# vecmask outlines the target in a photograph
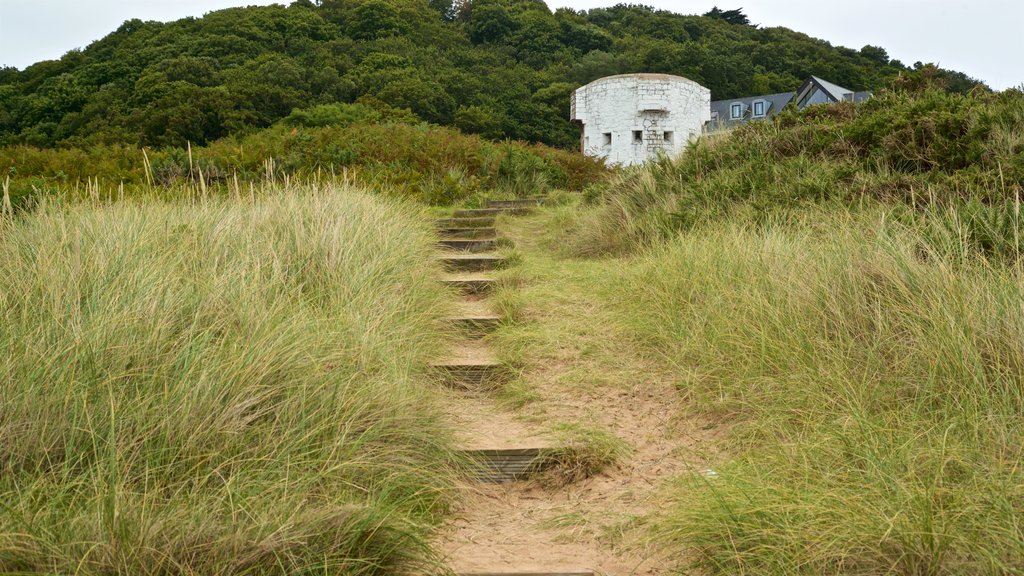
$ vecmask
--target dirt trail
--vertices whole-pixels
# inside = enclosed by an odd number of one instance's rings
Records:
[[[451,524],[441,532],[439,546],[456,573],[549,572],[591,571],[601,575],[666,574],[679,565],[679,557],[667,559],[645,543],[644,516],[664,506],[658,492],[668,480],[687,471],[703,471],[714,458],[715,428],[701,419],[679,417],[684,413],[670,373],[649,360],[603,317],[602,303],[586,289],[601,264],[557,261],[542,246],[542,215],[506,220],[501,233],[515,242],[528,272],[523,284],[522,333],[509,336],[509,341],[526,340],[526,369],[523,377],[534,399],[516,410],[503,409],[492,395],[452,392],[452,415],[467,446],[509,447],[534,446],[547,441],[552,423],[570,423],[603,430],[626,442],[632,451],[616,467],[566,486],[555,486],[540,480],[468,486],[464,504]],[[498,347],[504,342],[500,333],[495,338]]]

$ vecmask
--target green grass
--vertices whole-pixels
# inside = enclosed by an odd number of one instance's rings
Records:
[[[437,570],[426,539],[455,496],[456,465],[423,368],[444,343],[439,333],[449,297],[436,284],[429,225],[411,206],[344,188],[315,189],[294,187],[247,201],[162,201],[67,204],[46,201],[32,213],[0,224],[0,470],[0,571],[94,574],[384,574]]]
[[[692,475],[670,490],[676,504],[660,519],[660,539],[695,555],[698,568],[720,574],[896,574],[931,575],[1019,573],[1024,569],[1024,317],[1022,270],[975,258],[950,258],[957,250],[939,251],[914,228],[895,223],[879,210],[854,215],[826,208],[806,210],[801,219],[750,226],[726,222],[701,227],[639,257],[621,276],[615,301],[620,315],[651,348],[660,352],[683,379],[679,388],[694,410],[729,425],[728,459],[716,468],[717,476]]]
[[[932,575],[1024,573],[1024,272],[1020,201],[1024,184],[1024,92],[956,96],[925,89],[915,92],[884,92],[865,104],[814,107],[701,142],[678,159],[665,159],[622,173],[609,184],[586,192],[592,207],[559,223],[561,252],[578,256],[616,255],[614,278],[606,290],[596,292],[648,350],[670,365],[693,414],[717,420],[726,432],[725,456],[710,473],[689,474],[667,491],[675,503],[657,519],[657,539],[694,562],[681,568],[716,574],[881,574]]]
[[[630,448],[627,443],[605,430],[572,422],[562,422],[553,426],[552,431],[557,447],[549,451],[545,459],[553,464],[545,475],[544,482],[557,486],[568,485],[596,475],[604,470],[617,464],[629,454]]]

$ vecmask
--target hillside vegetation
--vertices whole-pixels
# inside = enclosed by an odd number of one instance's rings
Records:
[[[878,47],[842,48],[785,28],[757,28],[736,11],[713,11],[706,16],[687,16],[636,5],[622,5],[579,12],[561,8],[553,13],[541,0],[373,0],[296,0],[289,6],[234,8],[169,23],[129,20],[107,36],[56,61],[40,62],[24,70],[0,69],[0,144],[86,147],[97,144],[168,146],[202,145],[224,137],[268,127],[297,110],[328,104],[356,102],[405,110],[418,119],[495,139],[509,138],[571,148],[578,142],[578,132],[568,119],[570,93],[578,86],[604,76],[635,71],[681,74],[710,88],[715,98],[790,91],[811,73],[852,89],[877,89],[908,68]],[[976,83],[962,74],[943,71],[952,91],[967,91]]]
[[[775,122],[752,123],[724,137],[707,138],[676,159],[665,158],[642,169],[623,172],[596,198],[598,209],[581,229],[579,252],[630,252],[711,222],[728,221],[755,224],[773,218],[781,221],[809,206],[832,205],[850,209],[880,205],[887,207],[894,218],[923,225],[922,232],[939,243],[960,243],[965,250],[1016,257],[1024,247],[1016,233],[1019,223],[1019,203],[1024,187],[1024,93],[1018,90],[993,93],[950,94],[927,86],[929,79],[922,74],[909,89],[884,90],[863,105],[839,104],[783,113]]]
[[[662,161],[621,175],[583,215],[571,219],[566,242],[575,254],[626,253],[608,303],[642,343],[672,366],[689,410],[715,420],[727,431],[726,454],[708,470],[685,475],[668,491],[676,502],[655,519],[655,537],[714,574],[1012,574],[1024,566],[1024,324],[1020,204],[1024,175],[1024,94],[954,95],[927,90],[883,94],[864,106],[821,107],[744,128],[720,139],[696,146],[680,159]]]
[[[224,195],[246,194],[250,184],[283,180],[356,181],[376,191],[436,205],[459,203],[484,191],[498,190],[507,196],[542,194],[551,188],[579,189],[604,180],[609,172],[600,160],[544,146],[517,142],[495,143],[448,128],[383,116],[366,106],[337,104],[294,113],[271,128],[244,136],[224,138],[205,147],[168,147],[146,151],[129,145],[99,145],[82,148],[47,149],[24,145],[0,147],[0,170],[10,178],[8,189],[14,209],[30,208],[38,198],[55,195],[88,196],[92,191],[121,189],[124,195],[176,196],[184,190]]]
[[[424,368],[440,349],[439,330],[448,297],[435,281],[432,236],[414,208],[349,189],[293,188],[242,201],[209,199],[202,202],[47,203],[14,221],[0,219],[0,382],[0,571],[5,573],[114,574],[384,574],[431,571],[432,559],[426,540],[431,525],[442,517],[454,494],[455,466]]]

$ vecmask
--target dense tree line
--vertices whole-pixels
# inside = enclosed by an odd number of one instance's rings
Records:
[[[129,20],[106,37],[57,60],[40,62],[23,70],[0,68],[0,144],[26,143],[41,146],[84,146],[101,143],[181,145],[186,141],[202,143],[267,127],[297,110],[337,102],[358,102],[379,110],[407,109],[419,119],[491,138],[514,138],[571,148],[579,134],[568,120],[569,94],[577,87],[605,75],[642,71],[680,74],[710,87],[714,98],[793,90],[811,73],[853,89],[877,89],[909,67],[890,59],[884,49],[868,45],[859,50],[838,47],[785,28],[758,28],[738,10],[714,10],[703,16],[687,16],[636,5],[623,5],[580,12],[567,9],[552,11],[540,0],[296,0],[289,6],[234,8],[169,23]],[[960,73],[946,71],[949,88],[955,91],[968,91],[976,82]]]

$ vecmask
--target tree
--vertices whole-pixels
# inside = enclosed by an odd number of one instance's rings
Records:
[[[869,45],[865,45],[860,51],[860,54],[864,57],[872,61],[886,66],[889,62],[889,57],[887,52],[884,48]]]
[[[742,8],[724,11],[715,6],[712,10],[704,14],[703,16],[722,20],[731,24],[740,25],[750,25],[748,17],[742,13]]]
[[[473,7],[467,28],[470,39],[475,43],[495,43],[503,41],[516,30],[516,24],[507,9],[503,5],[489,3]]]
[[[408,29],[398,10],[391,4],[383,0],[368,0],[356,8],[353,14],[352,20],[348,28],[349,35],[356,39],[371,40],[405,33]]]

